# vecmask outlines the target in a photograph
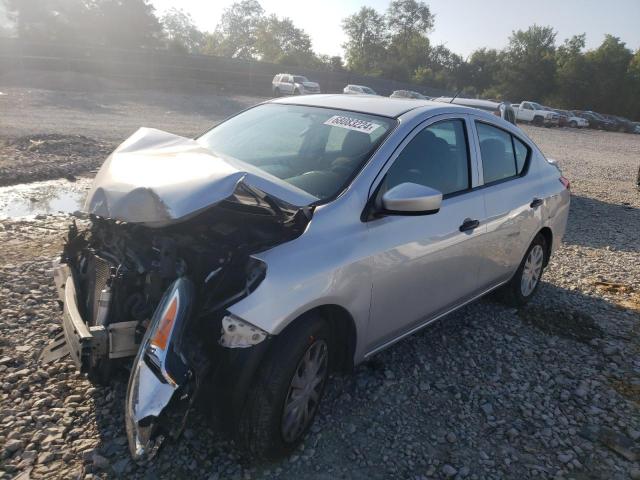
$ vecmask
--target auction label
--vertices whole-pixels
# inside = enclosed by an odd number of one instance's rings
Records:
[[[375,130],[381,125],[364,120],[343,116],[336,115],[324,122],[325,125],[334,126],[369,134]]]

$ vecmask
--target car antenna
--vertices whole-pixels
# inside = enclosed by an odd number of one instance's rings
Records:
[[[454,96],[452,98],[449,103],[453,103],[453,102],[458,96],[461,92],[461,90],[458,90]]]

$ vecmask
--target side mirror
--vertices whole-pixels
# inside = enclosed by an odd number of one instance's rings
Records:
[[[383,214],[408,215],[424,215],[437,213],[441,206],[443,196],[441,192],[430,187],[413,183],[402,183],[392,188],[382,195],[382,204]]]

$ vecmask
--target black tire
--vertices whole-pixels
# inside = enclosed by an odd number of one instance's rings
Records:
[[[498,292],[501,300],[506,304],[517,308],[525,305],[535,294],[539,286],[548,258],[548,251],[545,237],[539,233],[534,239],[525,254],[516,272],[510,281],[502,287]],[[531,252],[536,246],[540,246],[543,254],[541,269],[534,287],[529,293],[523,294],[521,285],[526,262]]]
[[[299,89],[296,88],[294,91],[294,95],[299,95],[301,94]]]
[[[258,372],[251,388],[241,417],[237,434],[238,441],[252,456],[262,459],[274,459],[288,454],[297,447],[312,424],[325,388],[332,353],[330,339],[330,332],[325,321],[316,314],[312,314],[299,319],[276,338]],[[323,380],[316,389],[318,393],[318,398],[308,422],[293,440],[285,440],[282,425],[285,403],[288,398],[294,374],[299,371],[301,362],[307,351],[319,342],[326,342],[327,350],[327,361]]]
[[[577,124],[576,121],[571,121],[569,124],[570,127],[573,128],[577,128]]]
[[[540,116],[535,116],[532,123],[537,126],[542,126],[544,122],[543,118]]]
[[[276,97],[280,97],[280,92],[279,88],[276,87],[274,90],[274,96]]]

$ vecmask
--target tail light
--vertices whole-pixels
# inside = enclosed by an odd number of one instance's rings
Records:
[[[501,117],[501,113],[500,110],[494,110],[493,113],[495,116],[500,117]]]
[[[560,176],[559,181],[563,184],[565,188],[569,190],[570,188],[570,182],[566,177],[562,176]]]

